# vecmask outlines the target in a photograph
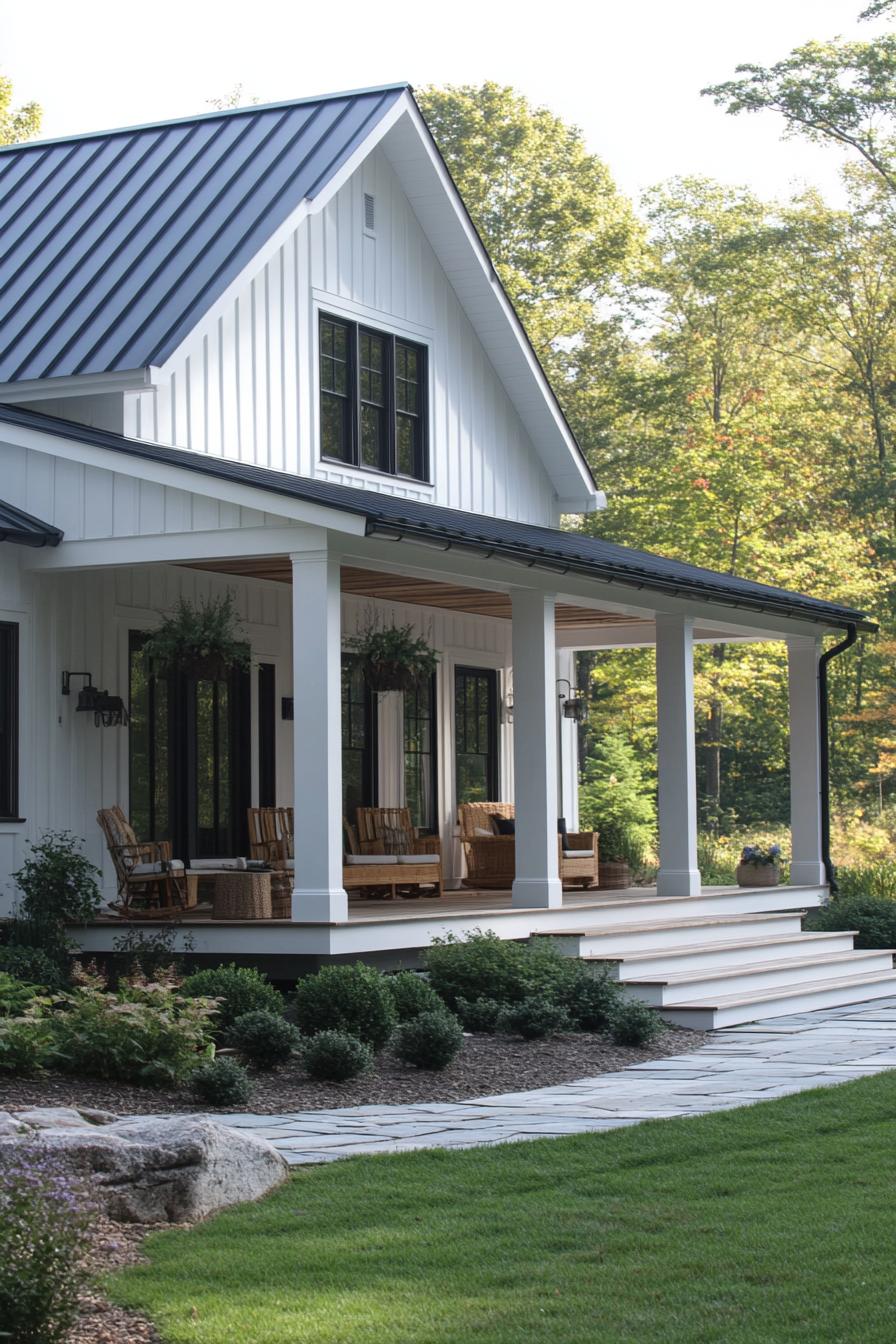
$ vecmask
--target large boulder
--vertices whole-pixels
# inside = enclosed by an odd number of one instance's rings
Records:
[[[116,1118],[106,1121],[103,1113],[58,1108],[58,1120],[53,1123],[53,1107],[38,1111],[0,1112],[0,1147],[23,1141],[60,1154],[72,1170],[88,1179],[91,1189],[106,1215],[119,1221],[143,1223],[181,1223],[197,1220],[230,1205],[258,1199],[283,1182],[289,1172],[286,1162],[273,1146],[245,1131],[229,1129],[210,1120],[195,1116]]]

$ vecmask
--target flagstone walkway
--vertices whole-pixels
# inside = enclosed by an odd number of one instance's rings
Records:
[[[218,1123],[249,1129],[273,1143],[291,1164],[319,1163],[350,1156],[428,1148],[461,1148],[611,1129],[650,1119],[699,1114],[726,1109],[873,1074],[896,1067],[896,997],[873,1002],[768,1020],[717,1032],[709,1043],[692,1052],[629,1067],[624,1070],[553,1087],[450,1103],[421,1103],[401,1106],[377,1105],[276,1115],[238,1114],[212,1116]]]

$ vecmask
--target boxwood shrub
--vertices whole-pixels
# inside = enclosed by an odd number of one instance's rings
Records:
[[[349,1033],[378,1051],[388,1042],[396,1023],[396,1010],[384,974],[361,962],[324,966],[316,973],[299,980],[296,986],[294,1005],[296,1019],[303,1034],[310,1036],[332,1030]]]
[[[455,1057],[463,1045],[463,1031],[458,1019],[441,1007],[441,1010],[425,1012],[401,1024],[395,1034],[393,1045],[396,1053],[403,1061],[421,1069],[443,1070]]]
[[[480,998],[490,998],[502,1004],[518,1003],[531,996],[540,996],[560,1003],[582,972],[576,959],[563,956],[548,939],[538,938],[526,943],[501,940],[496,933],[477,930],[462,938],[449,935],[442,939],[435,939],[426,952],[425,959],[432,986],[449,1007],[455,1009],[460,998],[472,1002]]]
[[[247,1062],[261,1069],[271,1069],[288,1061],[300,1042],[300,1032],[281,1015],[264,1010],[258,1010],[240,1015],[229,1032],[228,1041]]]
[[[230,1056],[220,1056],[204,1062],[191,1074],[190,1083],[193,1093],[208,1104],[219,1107],[232,1107],[244,1104],[249,1099],[252,1089],[251,1080],[245,1068]]]
[[[402,1022],[410,1020],[425,1012],[436,1012],[445,1007],[444,1003],[428,981],[418,974],[411,971],[403,971],[385,976],[385,983],[392,1000],[398,1021]]]
[[[568,1013],[565,1008],[543,995],[533,995],[516,1004],[510,1005],[504,1009],[499,1020],[500,1029],[509,1033],[517,1034],[528,1040],[543,1038],[557,1032],[570,1030],[572,1024]]]
[[[324,1030],[313,1037],[304,1048],[304,1065],[309,1075],[317,1081],[345,1081],[360,1074],[372,1066],[373,1054],[370,1046],[351,1033],[338,1030]]]
[[[826,905],[810,911],[804,922],[805,929],[811,931],[857,930],[855,945],[859,949],[896,948],[896,900],[872,894],[839,895]]]
[[[216,1034],[224,1034],[239,1017],[248,1012],[265,1011],[277,1014],[283,1012],[284,998],[263,973],[252,967],[242,967],[232,963],[198,971],[187,977],[183,984],[183,993],[190,997],[205,997],[221,999],[214,1021]]]

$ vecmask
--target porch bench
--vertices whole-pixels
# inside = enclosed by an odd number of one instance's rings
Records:
[[[398,887],[413,886],[419,887],[430,886],[435,887],[435,897],[442,897],[443,890],[441,851],[386,854],[381,841],[366,841],[365,852],[361,852],[355,829],[344,821],[346,841],[343,869],[343,881],[346,891],[388,887],[392,898],[396,897]]]
[[[466,862],[466,874],[462,881],[464,886],[473,889],[510,889],[515,877],[515,834],[497,834],[495,816],[514,821],[514,804],[494,802],[462,803],[458,809],[459,830]],[[558,871],[563,886],[577,884],[587,890],[598,885],[598,834],[590,831],[558,835]]]

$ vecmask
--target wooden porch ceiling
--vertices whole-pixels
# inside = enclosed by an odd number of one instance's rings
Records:
[[[446,609],[503,620],[511,620],[511,600],[507,594],[344,565],[341,571],[341,591],[352,595],[386,600],[400,603]],[[188,567],[285,583],[291,582],[291,566],[287,556],[264,557],[193,562]],[[556,610],[556,628],[566,629],[623,625],[652,624],[647,620],[637,620],[621,614],[559,603]]]

